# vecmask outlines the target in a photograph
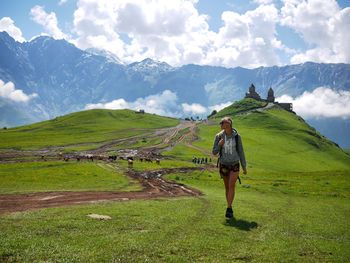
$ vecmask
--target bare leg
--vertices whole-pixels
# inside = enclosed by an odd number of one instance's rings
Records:
[[[229,175],[227,177],[227,183],[225,181],[226,194],[227,206],[228,207],[231,209],[235,194],[235,187],[236,183],[239,173],[240,172],[235,172],[231,171]],[[227,188],[226,185],[226,183],[227,184]]]

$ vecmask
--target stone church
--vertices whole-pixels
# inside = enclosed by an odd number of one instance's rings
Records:
[[[270,86],[270,89],[268,91],[268,95],[266,100],[262,99],[261,99],[260,95],[256,92],[254,84],[250,84],[252,85],[249,88],[249,90],[247,94],[246,92],[245,98],[252,98],[259,101],[264,101],[278,105],[284,109],[288,111],[293,111],[293,107],[292,103],[280,103],[275,101],[275,98],[273,89]]]

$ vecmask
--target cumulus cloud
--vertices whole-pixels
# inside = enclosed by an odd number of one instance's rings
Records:
[[[300,34],[304,41],[312,47],[306,51],[302,51],[290,58],[292,63],[302,63],[308,61],[331,63],[346,63],[350,62],[350,42],[348,37],[348,33],[350,21],[350,6],[341,10],[336,0],[323,1],[325,0],[284,0],[284,5],[281,9],[281,24],[290,27]]]
[[[56,15],[54,12],[48,13],[46,13],[46,12],[42,6],[37,5],[32,8],[30,12],[31,18],[34,21],[39,24],[43,26],[47,33],[53,37],[53,38],[58,39],[68,38],[66,34],[65,34],[59,29]]]
[[[65,2],[66,4],[68,0],[60,0],[58,4],[61,6],[65,4]]]
[[[127,109],[138,110],[142,109],[149,113],[153,113],[164,116],[177,117],[199,116],[204,117],[208,115],[213,109],[219,110],[231,104],[230,102],[226,103],[209,107],[206,107],[198,103],[183,103],[179,104],[177,94],[169,90],[166,90],[161,93],[148,96],[144,98],[139,98],[134,101],[126,101],[125,99],[121,98],[106,103],[102,103],[90,104],[86,105],[85,109]]]
[[[0,32],[2,31],[6,31],[9,35],[17,41],[20,42],[24,42],[25,40],[23,36],[22,37],[22,32],[19,28],[15,26],[14,21],[9,17],[3,17],[0,21]]]
[[[231,67],[237,66],[254,67],[264,65],[274,65],[280,63],[276,50],[283,50],[284,46],[277,38],[275,26],[278,21],[278,11],[274,5],[265,5],[271,1],[265,0],[263,4],[252,10],[243,14],[227,11],[222,14],[223,25],[218,32],[210,31],[208,21],[208,15],[199,13],[196,7],[196,1],[184,0],[163,1],[159,0],[139,0],[111,1],[79,0],[77,9],[74,14],[74,29],[78,37],[72,41],[78,46],[83,49],[94,47],[94,48],[105,49],[115,54],[127,63],[143,59],[147,57],[166,62],[172,65],[181,65],[190,63],[215,65]],[[127,35],[129,40],[125,43],[121,35]]]
[[[209,106],[208,109],[210,112],[210,113],[214,110],[219,111],[231,105],[233,103],[231,102],[225,102],[227,103],[216,104],[218,105]]]
[[[149,113],[152,113],[164,116],[177,117],[181,116],[181,109],[177,103],[178,98],[176,94],[170,90],[166,90],[161,93],[148,96],[144,98],[139,98],[132,102],[128,102],[121,98],[110,102],[105,103],[91,104],[86,105],[85,109],[94,109],[98,108],[103,109],[129,109],[138,110],[142,109]]]
[[[121,1],[99,0],[79,0],[75,11],[71,35],[67,36],[59,28],[55,12],[46,13],[42,6],[34,6],[31,11],[32,19],[43,26],[48,34],[56,38],[65,38],[81,49],[94,48],[105,50],[113,53],[125,63],[140,61],[148,57],[157,60],[166,62],[174,66],[179,66],[192,63],[202,65],[233,67],[240,66],[250,68],[255,68],[261,66],[281,65],[289,59],[291,63],[301,63],[306,61],[344,63],[350,63],[350,41],[348,41],[348,29],[350,22],[350,7],[341,10],[336,0],[283,0],[279,1],[269,0],[251,0],[257,8],[241,13],[230,11],[224,11],[221,15],[222,25],[217,32],[211,30],[209,26],[209,16],[198,11],[197,0],[174,0],[170,1],[156,0],[125,0]],[[296,50],[281,39],[277,31],[277,26],[294,30],[307,45],[308,49]],[[60,0],[59,4],[63,4],[68,0]]]
[[[293,102],[293,110],[306,119],[311,118],[339,118],[348,119],[350,116],[350,91],[340,90],[336,90],[326,87],[319,87],[311,92],[305,91],[301,96],[294,98],[288,95],[284,95],[275,99],[279,102]]]
[[[0,82],[0,97],[1,97],[12,100],[12,101],[17,102],[27,102],[32,99],[38,96],[36,93],[34,93],[30,95],[25,94],[22,90],[16,89],[14,84],[11,82],[4,83],[1,79]]]
[[[274,2],[274,0],[253,0],[253,2],[259,4],[259,5],[263,4],[268,5],[266,4],[270,4]]]
[[[206,108],[200,104],[196,103],[190,104],[186,103],[182,103],[184,104],[181,104],[182,108],[184,112],[184,113],[194,115],[201,115],[207,113],[208,109]]]
[[[275,65],[280,63],[278,56],[274,47],[278,41],[276,38],[276,24],[278,20],[278,11],[274,5],[261,5],[254,9],[242,14],[230,11],[226,11],[222,13],[222,19],[224,23],[224,26],[220,28],[215,43],[216,48],[213,52],[209,52],[207,60],[209,64],[229,66],[237,66],[239,65],[251,68],[261,66]]]

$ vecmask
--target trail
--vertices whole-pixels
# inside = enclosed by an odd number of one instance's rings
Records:
[[[127,170],[126,175],[139,181],[142,187],[141,191],[120,192],[106,191],[64,191],[42,192],[23,194],[4,194],[0,195],[0,214],[44,208],[62,206],[82,204],[109,201],[124,201],[138,199],[148,199],[165,197],[192,196],[197,196],[202,195],[200,191],[181,184],[167,181],[162,178],[163,175],[176,172],[181,173],[204,169],[196,166],[196,168],[178,168],[139,172],[132,169]],[[167,147],[173,147],[178,143],[182,142],[190,147],[195,148],[203,152],[203,149],[194,146],[190,143],[196,139],[196,122],[182,121],[178,126],[169,128],[160,129],[152,133],[148,133],[147,136],[162,138],[162,143],[153,146],[140,148],[136,150],[132,148],[127,150],[136,152],[135,158],[156,153],[160,156],[159,152],[163,150]],[[10,151],[0,153],[0,163],[14,162],[53,161],[57,161],[62,160],[57,151],[58,147],[50,149],[25,151],[8,150]],[[126,141],[140,138],[142,136],[136,136],[111,141],[89,152],[96,156],[105,153],[113,146]],[[83,153],[77,152],[74,156],[78,156]],[[109,160],[101,160],[107,162]],[[124,153],[129,154],[130,152]]]
[[[200,169],[201,168],[175,168],[173,169],[165,169],[153,171],[136,172],[132,170],[128,170],[127,175],[139,181],[143,188],[141,191],[120,192],[106,191],[66,191],[46,192],[22,194],[6,194],[0,195],[0,214],[24,211],[43,208],[65,206],[81,204],[94,203],[108,201],[125,201],[139,199],[151,199],[165,197],[167,198],[183,196],[199,196],[202,194],[200,191],[178,183],[167,181],[162,178],[163,175],[176,172],[183,173]]]

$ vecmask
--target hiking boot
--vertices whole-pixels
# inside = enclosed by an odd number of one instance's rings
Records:
[[[226,213],[225,217],[226,215],[226,218],[233,218],[233,212],[232,208],[227,208]]]

